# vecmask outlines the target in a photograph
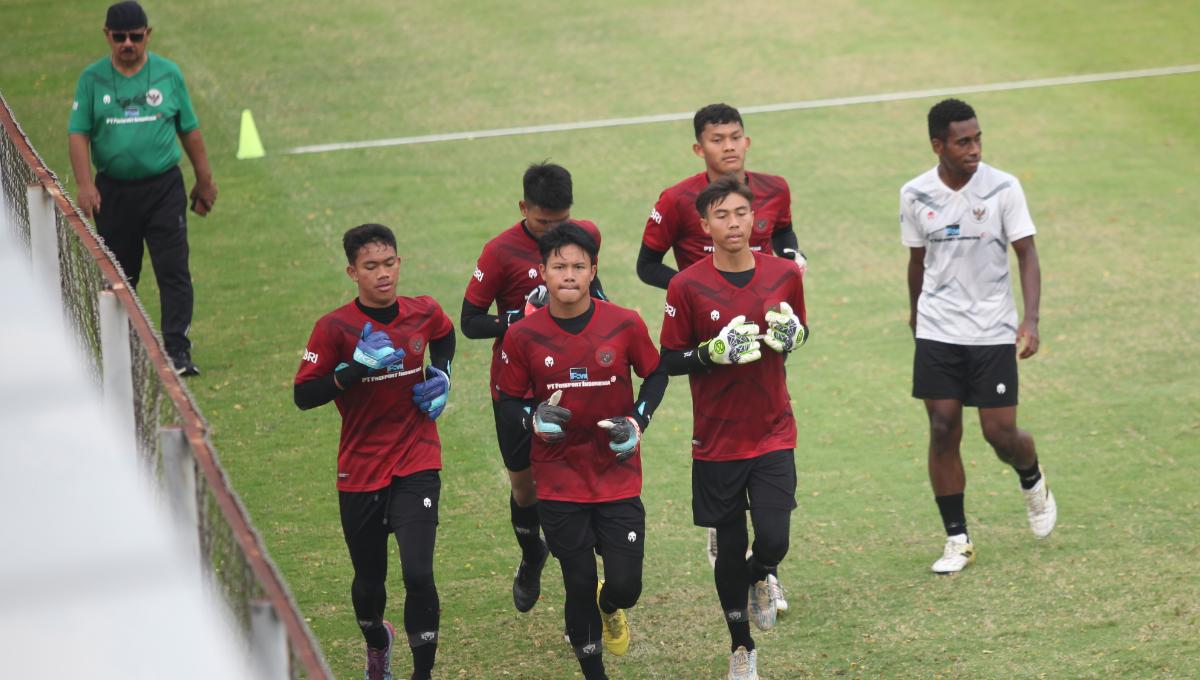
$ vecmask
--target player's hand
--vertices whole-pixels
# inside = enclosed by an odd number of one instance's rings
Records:
[[[390,338],[385,332],[381,331],[372,332],[372,322],[367,322],[363,328],[353,356],[354,360],[370,369],[376,370],[387,369],[402,363],[405,356],[404,349],[394,349]]]
[[[547,401],[538,404],[533,415],[533,431],[539,438],[548,443],[554,443],[561,442],[565,437],[564,427],[571,417],[571,411],[558,405],[562,395],[562,390],[556,390]]]
[[[1037,322],[1026,320],[1019,325],[1017,333],[1017,344],[1019,348],[1018,358],[1023,359],[1031,357],[1038,352],[1040,343]]]
[[[624,416],[597,421],[597,425],[608,431],[610,438],[609,448],[616,453],[616,460],[621,463],[637,453],[640,447],[641,429],[636,420],[629,416]]]
[[[79,185],[76,198],[78,207],[89,219],[94,221],[94,215],[100,212],[101,202],[101,198],[97,188],[93,183],[87,186]]]
[[[507,310],[499,314],[499,317],[503,326],[504,330],[524,318],[525,315],[523,310]]]
[[[427,366],[424,373],[426,380],[413,385],[413,400],[421,411],[427,414],[431,420],[435,420],[443,411],[447,401],[451,385],[449,377],[445,372],[433,366]]]
[[[808,329],[800,321],[789,304],[785,301],[780,303],[779,307],[774,307],[766,313],[767,332],[762,336],[763,341],[772,349],[781,353],[787,353],[804,344],[808,336]]]
[[[797,266],[802,277],[806,274],[807,262],[805,254],[801,250],[789,248],[784,248],[782,252],[783,256],[794,261]]]
[[[202,217],[206,216],[211,210],[215,203],[217,197],[218,191],[215,183],[210,180],[205,182],[197,181],[190,194],[191,204],[191,208],[193,212]]]
[[[547,304],[549,295],[547,287],[542,283],[532,290],[525,298],[526,302],[524,307],[523,316],[528,316],[538,309],[542,308]]]
[[[705,352],[710,362],[725,365],[750,363],[761,358],[760,343],[758,339],[760,330],[758,324],[746,323],[745,315],[738,315],[727,324],[716,336],[700,345],[701,351]]]

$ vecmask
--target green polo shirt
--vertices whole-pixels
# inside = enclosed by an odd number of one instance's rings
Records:
[[[189,132],[199,126],[181,71],[171,60],[147,52],[147,62],[131,77],[122,76],[107,56],[88,66],[79,79],[69,121],[69,132],[89,136],[92,160],[98,171],[112,178],[124,180],[142,179],[163,173],[179,163],[181,156],[177,135]]]

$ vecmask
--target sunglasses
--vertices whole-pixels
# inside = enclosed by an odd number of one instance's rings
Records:
[[[134,43],[138,43],[142,42],[146,35],[146,32],[124,32],[110,31],[109,34],[113,41],[119,44],[125,42],[127,38]]]

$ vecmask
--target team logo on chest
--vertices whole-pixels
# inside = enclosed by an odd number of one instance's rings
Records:
[[[421,335],[416,335],[409,340],[409,346],[413,353],[419,353],[425,348],[425,340]]]
[[[612,366],[615,360],[615,351],[610,347],[605,346],[597,350],[596,357],[596,361],[603,367],[608,367]]]
[[[158,107],[163,101],[163,94],[157,88],[152,88],[146,92],[146,103],[153,107]]]
[[[976,223],[982,223],[987,219],[988,215],[986,204],[981,204],[972,208],[971,213],[973,218]]]
[[[554,363],[554,360],[552,356],[546,356],[544,360],[544,363],[546,367],[553,367]]]
[[[767,226],[767,220],[758,220],[753,227],[756,232],[762,232],[766,230]]]
[[[710,319],[713,321],[720,321],[720,312],[715,309],[710,312]]]

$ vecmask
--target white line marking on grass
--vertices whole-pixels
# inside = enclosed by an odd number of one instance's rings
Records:
[[[743,115],[784,111],[811,109],[988,92],[1005,91],[1175,75],[1200,72],[1200,64],[1035,79],[968,86],[953,87],[814,100],[744,107],[739,109]],[[472,131],[302,146],[285,149],[283,154],[300,154],[406,145],[578,130],[657,123],[692,119],[694,112],[680,112],[654,115]]]

